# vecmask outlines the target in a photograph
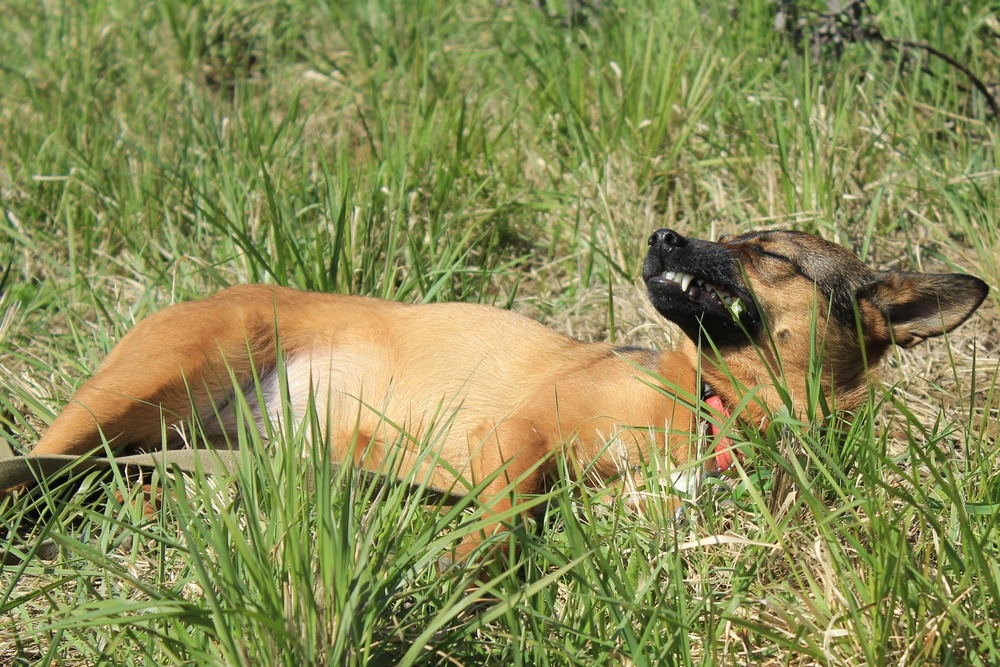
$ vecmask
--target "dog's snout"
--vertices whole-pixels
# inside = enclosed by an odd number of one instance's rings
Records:
[[[643,268],[644,278],[648,280],[664,272],[666,264],[676,261],[678,250],[689,245],[690,241],[682,235],[671,229],[662,228],[652,233],[648,240],[649,249]]]
[[[648,240],[649,247],[655,247],[663,249],[678,248],[686,246],[689,243],[687,239],[673,230],[669,229],[659,229],[652,234]]]

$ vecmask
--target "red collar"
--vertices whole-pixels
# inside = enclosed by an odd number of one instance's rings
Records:
[[[717,472],[724,472],[732,469],[735,462],[734,454],[738,457],[738,453],[731,438],[722,434],[719,424],[723,423],[732,416],[721,399],[708,384],[703,385],[702,399],[714,413],[714,420],[706,420],[709,436],[716,441],[714,449],[715,461]]]

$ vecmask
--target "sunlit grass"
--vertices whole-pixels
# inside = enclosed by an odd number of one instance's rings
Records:
[[[975,273],[994,288],[984,310],[946,340],[898,356],[846,435],[780,414],[771,428],[740,443],[749,456],[733,478],[712,480],[679,523],[659,491],[637,513],[623,498],[560,475],[528,519],[511,512],[510,558],[491,560],[487,548],[467,566],[439,573],[437,565],[459,539],[483,527],[483,510],[470,498],[455,506],[334,464],[307,441],[308,423],[263,440],[252,428],[243,434],[243,464],[228,477],[146,480],[162,493],[151,516],[141,486],[122,474],[88,473],[73,484],[62,478],[4,508],[0,525],[0,660],[5,664],[831,664],[992,664],[1000,661],[997,449],[1000,388],[996,291],[1000,286],[995,122],[979,93],[941,60],[861,41],[819,51],[774,29],[775,3],[298,2],[108,0],[102,3],[8,2],[0,37],[0,436],[21,452],[31,447],[63,403],[135,321],[168,305],[251,280],[409,301],[472,301],[513,308],[577,337],[663,347],[669,337],[633,285],[650,230],[669,225],[689,235],[714,236],[765,224],[806,230],[839,241],[878,267]],[[872,14],[883,34],[936,46],[989,82],[998,78],[993,7],[973,4],[885,2]]]

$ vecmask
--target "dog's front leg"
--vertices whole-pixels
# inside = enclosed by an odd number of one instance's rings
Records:
[[[479,499],[483,510],[480,529],[464,538],[450,553],[439,560],[438,566],[442,571],[464,561],[488,539],[505,530],[504,526],[511,518],[511,512],[525,496],[540,493],[549,469],[550,448],[546,437],[531,421],[522,419],[509,419],[497,425],[485,425],[476,430],[470,439],[473,451],[470,463],[473,480],[477,484],[490,480]],[[507,543],[500,540],[494,548],[494,553],[507,556]]]

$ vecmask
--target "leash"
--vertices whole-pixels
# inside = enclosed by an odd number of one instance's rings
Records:
[[[33,484],[44,478],[67,474],[78,475],[94,470],[103,470],[118,467],[136,466],[145,469],[176,469],[186,473],[194,473],[199,470],[210,475],[219,475],[234,472],[238,464],[238,452],[230,450],[211,450],[211,455],[206,455],[209,450],[173,450],[116,457],[93,455],[87,456],[61,455],[17,456],[5,440],[0,440],[0,489],[6,489],[26,484]]]
[[[62,455],[16,455],[6,440],[0,438],[0,491],[24,485],[33,485],[42,479],[63,475],[78,475],[95,470],[106,470],[116,467],[123,469],[130,466],[150,470],[158,469],[193,474],[199,471],[212,476],[231,474],[239,467],[239,451],[224,449],[179,449],[112,457],[93,454],[88,456]],[[732,439],[722,433],[719,427],[708,421],[708,433],[716,442],[713,453],[717,472],[725,472],[732,469],[739,454]],[[447,505],[457,504],[464,496],[453,490],[402,482],[414,490],[423,490],[432,499]],[[724,421],[731,417],[730,412],[708,384],[704,384],[702,399],[717,417]],[[371,473],[376,476],[388,478],[385,474]]]
[[[115,467],[123,469],[130,466],[148,470],[163,470],[194,474],[199,471],[211,476],[231,474],[238,470],[240,453],[236,450],[220,449],[181,449],[114,457],[95,455],[86,456],[62,455],[16,455],[5,440],[0,439],[0,491],[25,484],[34,485],[42,479],[66,475],[77,475],[96,470],[107,470]],[[414,482],[400,481],[413,492],[422,492],[429,501],[444,506],[454,506],[464,501],[466,495],[457,491]],[[383,473],[363,471],[372,476],[388,480],[395,479]],[[308,486],[313,487],[313,474],[308,477]]]
[[[717,441],[713,450],[716,473],[725,473],[733,468],[737,459],[742,457],[731,438],[723,433],[720,427],[710,420],[706,420],[708,435]],[[731,419],[731,412],[725,405],[721,398],[710,385],[704,383],[702,387],[702,401],[714,412],[714,416],[721,422]]]

